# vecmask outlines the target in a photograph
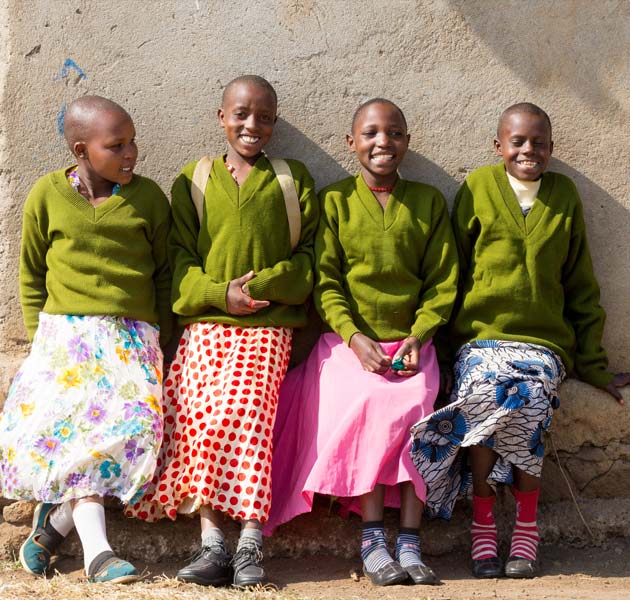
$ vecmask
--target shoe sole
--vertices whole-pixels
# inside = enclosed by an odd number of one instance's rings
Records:
[[[122,584],[127,584],[139,581],[141,579],[140,575],[136,574],[131,574],[127,575],[124,575],[103,581],[93,581],[88,578],[88,583],[93,584],[105,583]]]
[[[232,577],[214,580],[209,580],[192,576],[182,576],[176,575],[175,579],[182,582],[187,583],[191,583],[203,586],[217,587],[221,587],[229,585],[232,581]]]
[[[32,530],[28,537],[25,541],[20,547],[19,556],[20,562],[25,571],[31,574],[36,575],[43,575],[45,571],[39,572],[33,571],[28,565],[24,556],[24,550],[27,544],[37,529],[39,518],[44,503],[38,503],[34,511],[32,522]]]

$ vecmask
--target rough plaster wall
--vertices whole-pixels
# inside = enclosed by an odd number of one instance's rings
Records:
[[[404,167],[404,175],[437,185],[451,199],[467,172],[494,159],[491,142],[499,112],[514,101],[532,100],[550,111],[557,150],[551,167],[574,177],[583,196],[593,256],[609,318],[605,338],[613,369],[630,370],[630,330],[627,326],[630,253],[630,122],[630,2],[589,0],[469,1],[463,0],[375,1],[293,0],[216,2],[212,0],[74,0],[0,0],[0,406],[10,379],[27,348],[17,297],[17,271],[21,209],[27,191],[37,177],[72,160],[57,130],[64,104],[85,93],[103,94],[123,104],[135,118],[140,148],[139,170],[167,188],[182,165],[191,158],[221,152],[225,146],[214,116],[223,85],[239,73],[259,73],[278,88],[281,118],[269,153],[305,160],[320,186],[357,169],[343,142],[352,112],[360,101],[374,95],[390,97],[404,108],[413,139]],[[630,496],[629,476],[630,434],[626,408],[615,407],[609,398],[575,381],[563,387],[563,409],[556,417],[553,435],[562,461],[578,490],[586,497]],[[559,501],[568,498],[554,457],[546,463],[545,498]],[[626,510],[612,513],[613,528],[628,519]]]

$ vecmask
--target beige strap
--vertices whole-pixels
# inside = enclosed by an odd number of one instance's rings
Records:
[[[299,241],[301,233],[301,214],[299,201],[294,181],[288,163],[281,159],[269,159],[277,178],[283,194],[289,227],[291,248],[295,248]],[[209,178],[212,166],[212,161],[207,155],[200,159],[195,167],[192,178],[191,195],[200,223],[202,220],[206,186]]]
[[[191,191],[191,195],[193,203],[196,209],[200,224],[202,220],[205,195],[205,190],[210,174],[212,166],[212,160],[207,156],[205,156],[200,159],[196,165],[193,173]]]
[[[277,178],[283,193],[288,220],[290,235],[291,248],[294,249],[297,245],[299,241],[301,232],[301,211],[294,180],[287,162],[281,159],[269,159]]]

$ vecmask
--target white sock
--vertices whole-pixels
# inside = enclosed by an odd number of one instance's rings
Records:
[[[94,558],[104,551],[113,551],[108,542],[106,535],[105,514],[103,505],[96,502],[80,502],[75,507],[72,514],[75,525],[83,547],[85,571],[89,574],[89,567]]]
[[[56,531],[63,536],[66,537],[74,527],[71,502],[67,501],[59,505],[51,511],[49,518],[49,522]]]

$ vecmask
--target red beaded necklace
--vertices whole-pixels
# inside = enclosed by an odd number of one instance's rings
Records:
[[[371,192],[387,192],[391,193],[393,191],[394,187],[374,187],[368,186]]]

